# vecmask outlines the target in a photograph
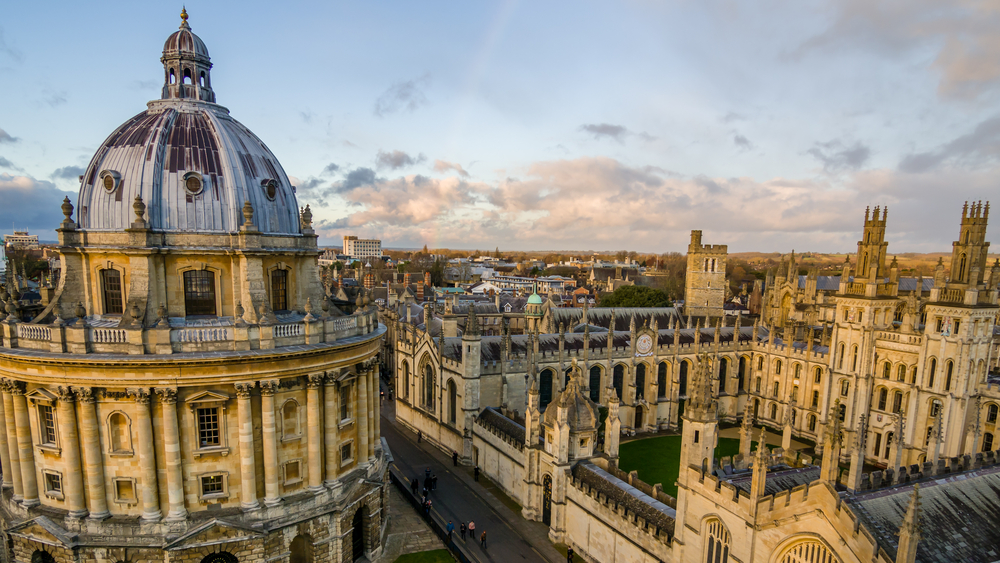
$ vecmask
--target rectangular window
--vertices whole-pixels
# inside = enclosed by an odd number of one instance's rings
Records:
[[[340,388],[340,406],[341,420],[346,420],[350,418],[350,402],[351,388],[345,385]]]
[[[60,474],[45,472],[45,482],[46,492],[52,494],[57,495],[62,493],[61,478]]]
[[[55,446],[56,442],[56,432],[53,407],[48,405],[39,405],[38,409],[38,413],[40,425],[42,444]]]
[[[284,311],[288,309],[287,302],[287,283],[288,271],[280,269],[274,270],[271,274],[271,306],[274,311]]]
[[[192,270],[184,272],[183,277],[184,281],[185,311],[186,316],[217,316],[216,307],[215,277],[212,272],[204,270]]]
[[[136,498],[134,482],[130,479],[115,479],[115,498],[116,502],[131,503],[136,502]]]
[[[284,480],[286,485],[289,485],[297,483],[301,481],[300,470],[300,461],[288,461],[284,467]]]
[[[353,459],[352,450],[352,443],[346,443],[341,448],[341,463],[347,463]]]
[[[210,408],[201,408],[197,409],[199,436],[199,443],[200,447],[206,447],[221,446],[220,435],[219,415],[217,406]]]
[[[875,437],[874,448],[873,453],[875,457],[880,457],[882,434],[878,433],[875,433]]]
[[[102,269],[101,274],[102,289],[103,293],[104,314],[122,314],[123,310],[123,301],[121,275],[119,271],[114,269]]]
[[[216,475],[209,475],[201,477],[202,492],[202,496],[217,495],[224,494],[224,486],[223,475],[218,474]]]

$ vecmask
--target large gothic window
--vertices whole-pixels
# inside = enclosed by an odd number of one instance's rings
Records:
[[[729,559],[730,544],[731,538],[730,534],[721,521],[714,519],[708,522],[706,532],[706,552],[705,563],[728,563]]]
[[[540,408],[544,409],[552,400],[553,396],[553,386],[554,372],[550,369],[545,369],[540,373],[539,388]]]
[[[658,367],[657,385],[658,397],[663,398],[667,396],[668,389],[667,388],[667,376],[668,370],[666,362],[661,362]]]
[[[589,383],[589,394],[592,401],[597,402],[600,400],[601,378],[601,367],[596,365],[590,368]]]
[[[456,424],[457,418],[457,392],[455,383],[453,380],[449,380],[448,385],[448,422],[453,425]]]
[[[621,363],[614,366],[613,377],[613,385],[619,400],[624,400],[623,393],[624,367]]]
[[[423,401],[426,408],[434,408],[434,372],[430,365],[425,366],[423,381]]]
[[[778,563],[840,563],[840,559],[822,542],[815,540],[807,540],[800,543],[796,543],[784,549],[779,558],[775,559]]]
[[[636,367],[635,383],[636,385],[636,400],[643,399],[644,397],[645,385],[646,367],[646,363],[639,363]]]
[[[104,314],[121,314],[123,311],[123,300],[121,276],[120,271],[113,269],[102,269],[101,274],[102,290],[103,296]]]
[[[217,315],[216,306],[216,291],[214,273],[204,270],[190,270],[183,273],[185,304],[185,315],[190,316],[204,315],[213,316]]]
[[[685,360],[680,363],[679,386],[679,396],[684,398],[687,394],[687,382],[688,372],[690,361]]]
[[[728,376],[728,366],[729,360],[726,358],[721,358],[719,365],[719,385],[718,390],[720,394],[725,393],[726,380]]]

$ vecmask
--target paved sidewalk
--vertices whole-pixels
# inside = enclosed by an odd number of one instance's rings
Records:
[[[393,563],[400,555],[446,548],[444,544],[411,505],[394,486],[390,484],[389,517],[389,526],[385,546],[379,561],[387,563]]]
[[[456,542],[462,543],[457,531],[461,522],[476,521],[476,539],[466,537],[465,546],[482,562],[508,563],[520,561],[563,563],[566,559],[553,546],[548,538],[548,527],[540,523],[526,520],[473,480],[472,467],[453,467],[451,458],[427,443],[416,443],[416,435],[395,425],[394,403],[386,400],[382,407],[383,423],[380,431],[389,444],[398,470],[409,479],[418,476],[422,488],[425,469],[429,466],[438,479],[438,487],[430,495],[434,509],[446,520],[452,520],[456,527]],[[483,550],[479,545],[479,533],[487,531],[487,549]]]

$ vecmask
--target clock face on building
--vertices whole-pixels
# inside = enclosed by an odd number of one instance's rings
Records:
[[[653,342],[652,338],[648,335],[642,335],[637,339],[636,346],[637,353],[641,355],[646,355],[650,353],[653,346]]]

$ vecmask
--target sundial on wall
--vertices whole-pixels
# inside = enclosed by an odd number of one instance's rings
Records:
[[[650,355],[653,347],[653,341],[651,336],[647,334],[643,334],[637,339],[636,344],[636,352],[638,356],[643,356]]]

